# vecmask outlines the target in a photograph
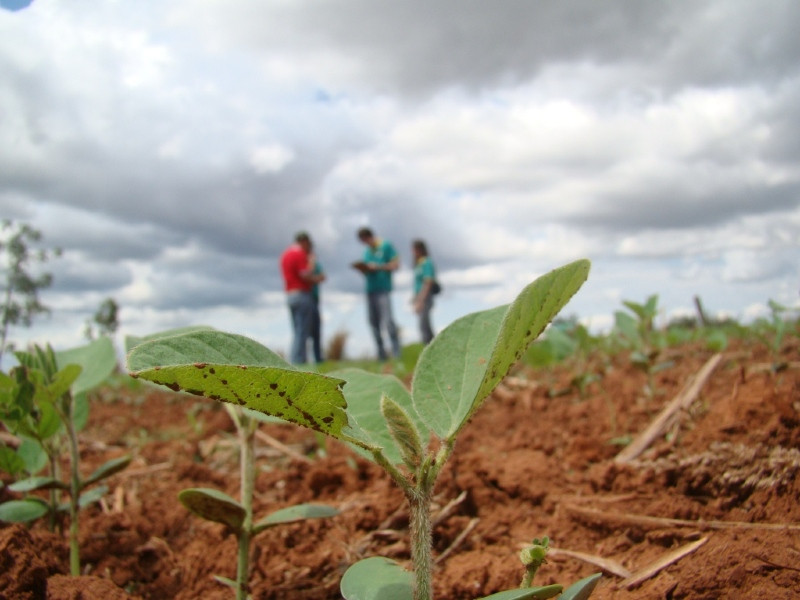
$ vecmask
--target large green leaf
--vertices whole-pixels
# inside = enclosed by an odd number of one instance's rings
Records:
[[[276,354],[251,339],[238,335],[206,330],[145,342],[135,347],[128,356],[128,366],[133,376],[164,385],[172,389],[231,403],[283,419],[339,438],[347,422],[344,397],[341,390],[342,380],[318,374],[297,371]]]
[[[225,524],[237,533],[240,533],[246,514],[244,507],[234,499],[221,491],[209,488],[192,488],[183,490],[178,495],[179,501],[189,510],[204,519]]]
[[[558,600],[587,600],[595,588],[602,576],[602,573],[596,573],[581,580],[575,583],[568,588]]]
[[[269,514],[258,522],[252,527],[255,534],[267,528],[282,524],[315,518],[325,518],[337,515],[340,512],[335,508],[330,506],[318,504],[301,504],[284,508]]]
[[[40,443],[34,439],[25,436],[21,436],[21,442],[16,452],[25,463],[25,471],[30,474],[35,474],[42,470],[47,465],[48,459],[48,455]]]
[[[412,389],[412,399],[414,410],[437,436],[445,439],[461,422],[475,401],[475,395],[482,381],[507,307],[499,307],[489,310],[470,314],[457,320],[440,332],[421,354],[415,371]]]
[[[545,586],[539,586],[528,588],[523,588],[503,591],[478,599],[479,600],[545,600],[556,597],[563,590],[563,586],[556,584]]]
[[[403,463],[403,455],[392,436],[388,425],[381,412],[380,407],[382,398],[387,397],[407,412],[422,439],[428,441],[429,429],[414,411],[409,393],[403,383],[395,376],[370,373],[359,369],[342,369],[329,374],[346,382],[343,390],[346,401],[350,427],[346,433],[366,446],[383,448],[382,453],[390,463],[397,465]],[[372,458],[371,454],[358,446],[353,447],[367,458]]]
[[[205,328],[200,328],[181,333],[173,333],[167,332],[163,335],[155,334],[151,340],[141,342],[130,351],[127,357],[127,369],[133,373],[159,367],[200,363],[276,367],[294,369],[283,358],[256,341],[241,335],[227,333]]]
[[[340,437],[342,430],[347,423],[346,406],[341,389],[344,381],[326,376],[277,368],[198,363],[194,365],[183,365],[166,367],[137,372],[136,376],[168,387],[176,391],[180,390],[193,394],[250,408],[335,437]]]
[[[439,334],[420,356],[412,388],[413,405],[420,416],[441,439],[452,439],[530,345],[577,291],[587,278],[590,264],[588,260],[581,260],[549,272],[528,285],[510,305],[468,315],[454,322]]]
[[[383,557],[373,557],[357,562],[347,569],[340,583],[340,592],[345,600],[413,600],[413,575],[394,561]]]
[[[47,476],[36,476],[17,481],[9,485],[8,488],[13,491],[22,493],[26,493],[31,491],[49,489],[60,489],[69,490],[69,485],[55,478]]]
[[[74,362],[62,365],[57,372],[52,375],[49,379],[49,383],[37,385],[37,401],[43,399],[54,402],[72,389],[80,378],[84,368],[79,364]],[[43,380],[47,382],[47,378],[43,376]]]
[[[22,500],[13,500],[0,504],[0,521],[12,523],[21,523],[33,521],[48,513],[49,506],[42,500],[34,498],[30,498]]]
[[[38,420],[32,422],[32,428],[26,432],[41,440],[44,440],[54,435],[62,427],[62,421],[60,416],[53,403],[48,401],[42,401],[37,404],[38,414]]]
[[[198,326],[189,326],[167,330],[144,336],[135,336],[129,335],[125,337],[124,344],[125,353],[127,354],[136,346],[144,342],[178,335],[200,331],[209,331],[214,329],[208,326],[200,325]]]
[[[109,377],[117,366],[116,354],[110,338],[103,336],[83,346],[63,351],[56,352],[56,360],[59,370],[70,364],[76,364],[82,366],[82,373],[72,385],[71,390],[74,395],[93,389]]]

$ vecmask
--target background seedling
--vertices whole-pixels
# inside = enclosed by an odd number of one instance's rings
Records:
[[[133,349],[127,361],[131,374],[178,389],[251,408],[323,432],[348,443],[381,466],[401,488],[410,507],[414,600],[432,599],[432,534],[430,507],[436,479],[452,453],[459,432],[523,353],[585,281],[589,270],[589,261],[578,261],[544,275],[526,287],[512,304],[465,316],[445,328],[420,354],[410,393],[395,376],[374,374],[354,369],[333,372],[327,376],[271,366],[262,366],[255,356],[266,349],[249,339],[216,332],[201,332],[146,342]],[[357,562],[345,576],[347,582],[361,590],[357,596],[344,596],[350,600],[377,596],[388,579],[393,586],[405,578],[399,564],[383,561],[380,578]],[[506,593],[505,598],[534,598],[538,590],[534,588]],[[435,440],[430,446],[422,445],[431,438]],[[397,595],[398,600],[412,596]]]
[[[194,488],[181,491],[178,499],[188,509],[202,518],[224,524],[235,534],[238,543],[236,580],[217,577],[218,580],[234,588],[237,600],[248,598],[250,550],[253,537],[267,528],[280,524],[312,518],[329,517],[339,513],[333,507],[315,504],[305,504],[284,508],[254,523],[253,500],[255,481],[254,437],[260,422],[278,420],[264,413],[244,408],[245,401],[225,405],[237,431],[240,456],[240,502],[220,491],[207,488]],[[219,333],[204,327],[182,330],[183,336],[174,334],[153,336],[156,345],[142,351],[132,350],[128,361],[129,369],[141,369],[155,361],[164,364],[182,364],[192,356],[203,354],[205,360],[217,362],[224,361],[233,353],[246,360],[249,367],[237,366],[231,374],[228,369],[210,367],[208,363],[194,363],[191,368],[203,373],[202,378],[209,383],[218,374],[221,378],[217,384],[224,386],[236,379],[237,371],[246,378],[249,373],[282,371],[289,371],[293,368],[276,353],[246,338],[238,336],[225,336],[225,343],[218,346]],[[297,388],[290,385],[287,389],[278,383],[266,383],[268,389],[286,401],[286,407],[315,393],[313,386],[309,391],[299,390],[297,396],[286,393]],[[295,377],[292,382],[302,382]],[[256,398],[262,394],[256,391]]]
[[[792,321],[786,318],[789,312],[787,307],[771,299],[768,302],[770,313],[769,317],[760,319],[754,324],[753,329],[759,339],[766,345],[770,352],[772,364],[771,363],[771,370],[776,373],[786,367],[786,362],[780,359],[780,351],[785,335],[792,330]]]
[[[180,502],[189,510],[203,518],[225,524],[236,536],[238,544],[236,581],[217,576],[218,581],[235,588],[237,600],[243,600],[248,597],[249,585],[250,548],[254,536],[266,529],[275,525],[313,518],[331,517],[339,513],[334,507],[318,504],[304,504],[288,507],[272,513],[257,522],[253,521],[253,497],[255,482],[254,435],[263,414],[227,404],[225,405],[236,427],[239,439],[240,461],[240,503],[220,491],[206,488],[195,488],[183,490],[179,495]]]
[[[60,512],[68,510],[70,521],[69,539],[70,555],[70,570],[73,575],[80,575],[80,561],[78,541],[79,526],[78,509],[100,499],[108,490],[103,486],[85,492],[89,487],[125,468],[132,458],[128,455],[108,461],[85,478],[81,476],[77,434],[87,421],[89,405],[86,393],[104,381],[117,366],[112,344],[108,338],[101,338],[88,345],[58,353],[48,346],[44,348],[35,346],[31,352],[17,352],[18,366],[2,379],[2,393],[0,397],[0,419],[10,431],[34,443],[27,446],[28,457],[19,456],[32,476],[43,466],[41,457],[46,455],[50,473],[46,476],[33,476],[17,481],[8,488],[25,494],[38,490],[50,490],[49,504],[35,496],[0,504],[0,520],[15,522],[28,522],[49,513],[51,526]],[[68,481],[62,481],[59,464],[65,446],[68,452],[70,469]],[[68,493],[69,501],[66,506],[60,503],[60,491]]]
[[[654,321],[657,314],[658,295],[650,295],[644,304],[640,304],[630,301],[623,301],[624,305],[631,311],[633,315],[620,311],[615,312],[615,328],[621,343],[627,348],[631,350],[630,357],[631,363],[644,372],[648,378],[645,387],[645,395],[651,399],[655,392],[654,374],[673,365],[671,361],[659,361],[660,355],[666,344],[665,338],[654,326]]]

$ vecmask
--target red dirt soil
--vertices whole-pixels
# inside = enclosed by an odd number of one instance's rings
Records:
[[[520,369],[489,398],[465,429],[437,487],[435,514],[464,493],[463,499],[443,513],[434,533],[437,599],[472,599],[519,585],[523,572],[517,556],[522,545],[535,537],[550,536],[553,549],[534,584],[568,584],[597,571],[605,571],[592,600],[665,599],[705,600],[755,598],[800,599],[800,370],[791,368],[775,373],[761,367],[771,359],[762,345],[739,343],[728,349],[688,410],[632,463],[618,465],[619,439],[641,433],[713,354],[694,345],[671,351],[675,365],[657,375],[654,398],[644,397],[645,375],[631,367],[625,355],[588,365],[602,379],[590,385],[582,400],[575,391],[551,398],[550,390],[568,388],[571,374],[566,366],[535,373]],[[0,525],[0,599],[232,599],[232,592],[215,581],[213,575],[235,577],[236,542],[223,526],[193,516],[175,499],[180,489],[211,486],[238,498],[238,466],[233,425],[220,404],[149,387],[103,390],[93,400],[90,424],[82,433],[81,456],[86,473],[106,460],[130,452],[135,457],[130,467],[107,481],[111,490],[102,503],[86,509],[80,514],[82,577],[68,577],[67,542],[38,523],[31,527]],[[331,504],[343,511],[335,518],[284,525],[261,532],[253,544],[251,585],[253,599],[322,600],[339,598],[338,585],[345,568],[360,558],[381,554],[408,564],[408,516],[401,493],[379,468],[342,445],[293,426],[263,425],[261,431],[313,460],[305,462],[258,439],[255,517],[303,501]],[[698,548],[635,584],[573,553],[610,561],[632,573],[696,541]],[[783,360],[798,361],[797,339],[783,349]],[[13,497],[0,489],[0,501]]]

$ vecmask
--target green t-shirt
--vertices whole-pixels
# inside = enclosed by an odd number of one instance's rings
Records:
[[[368,263],[376,263],[380,265],[387,264],[397,257],[397,253],[390,242],[379,239],[375,247],[367,246],[364,252],[363,258],[363,262]],[[365,275],[367,293],[376,292],[390,292],[392,289],[392,271],[380,270],[379,271],[367,272]]]
[[[414,270],[414,295],[417,296],[420,292],[425,281],[429,279],[435,279],[435,271],[433,263],[430,257],[421,257],[423,258],[416,263]]]

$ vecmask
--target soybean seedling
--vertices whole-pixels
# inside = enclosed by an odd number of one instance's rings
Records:
[[[78,512],[80,508],[100,499],[107,491],[104,485],[85,492],[89,487],[125,468],[131,460],[131,456],[123,456],[106,462],[85,478],[81,476],[77,434],[88,418],[88,403],[86,393],[106,379],[117,365],[112,344],[108,338],[101,338],[85,346],[57,353],[49,345],[45,348],[34,346],[32,352],[16,352],[19,363],[4,380],[0,417],[11,432],[33,442],[27,447],[34,450],[23,461],[30,465],[40,465],[39,456],[46,455],[50,470],[48,476],[34,476],[20,480],[9,486],[11,491],[27,493],[39,490],[50,490],[50,503],[35,496],[0,504],[0,520],[11,522],[27,522],[49,514],[52,528],[59,513],[68,512],[70,521],[69,538],[70,573],[80,575],[79,530]],[[69,476],[66,482],[62,480],[59,466],[61,454],[66,445],[69,458]],[[65,492],[69,498],[67,505],[60,503],[60,492]]]
[[[786,333],[791,330],[791,322],[783,317],[790,310],[785,306],[780,304],[774,300],[770,299],[768,303],[770,314],[769,318],[761,318],[754,323],[753,330],[758,338],[766,345],[770,352],[771,356],[771,363],[770,368],[773,373],[777,373],[786,367],[786,362],[780,360],[780,352]]]
[[[644,304],[628,301],[623,301],[624,305],[631,311],[633,315],[620,311],[615,312],[615,327],[622,340],[623,344],[631,350],[630,358],[631,363],[646,374],[647,380],[645,387],[645,393],[648,398],[652,398],[655,393],[655,386],[654,375],[672,365],[671,361],[659,362],[659,358],[666,342],[654,327],[654,321],[657,314],[658,295],[651,295]]]
[[[178,389],[249,407],[324,433],[345,442],[380,465],[402,490],[410,509],[412,573],[408,573],[395,562],[378,557],[356,563],[345,573],[341,589],[345,599],[390,597],[399,600],[430,600],[433,596],[431,503],[436,479],[452,453],[459,432],[523,353],[588,278],[589,262],[581,260],[552,271],[528,285],[512,304],[467,315],[450,324],[422,351],[414,373],[411,392],[395,377],[348,369],[327,374],[305,373],[290,367],[265,366],[257,361],[265,349],[248,338],[215,332],[202,332],[144,343],[129,353],[130,374]],[[551,597],[562,590],[546,596],[537,588],[500,592],[496,599]]]
[[[255,484],[254,436],[260,422],[271,420],[266,411],[257,412],[244,407],[245,401],[225,405],[237,431],[240,456],[240,502],[218,490],[207,488],[193,488],[180,491],[178,498],[185,507],[202,518],[224,524],[235,534],[238,546],[236,580],[217,576],[219,582],[234,588],[237,600],[245,600],[249,593],[250,550],[254,536],[268,528],[281,524],[307,519],[333,516],[339,512],[332,507],[318,504],[301,504],[279,510],[256,522],[253,513],[253,499]],[[196,394],[221,399],[215,392],[215,386],[225,386],[249,375],[255,375],[288,371],[292,369],[279,355],[249,339],[238,336],[229,336],[205,327],[178,330],[174,333],[159,334],[152,337],[150,342],[137,342],[128,357],[128,367],[133,371],[146,370],[154,365],[182,364],[201,355],[204,362],[192,363],[189,372],[202,374],[200,379],[210,387],[185,390]],[[287,391],[303,384],[302,373],[287,373],[288,388],[271,381],[269,374],[261,383],[267,388],[262,392],[256,392],[256,397],[265,397],[275,394],[279,398],[289,398]],[[241,365],[231,370],[229,365],[211,366],[211,363],[224,363],[233,355],[239,356]],[[300,392],[301,403],[317,392],[313,385],[308,392]],[[177,391],[182,386],[170,384]]]
[[[205,519],[225,524],[236,536],[238,544],[236,581],[217,576],[218,581],[235,589],[237,600],[245,600],[249,593],[249,562],[251,542],[254,536],[268,528],[281,524],[313,518],[331,517],[339,513],[334,507],[318,504],[303,504],[291,506],[272,513],[257,522],[253,521],[253,496],[255,485],[254,435],[263,414],[226,403],[227,409],[236,427],[239,439],[240,461],[240,502],[217,490],[206,488],[193,488],[184,490],[179,493],[179,500],[187,509]]]

